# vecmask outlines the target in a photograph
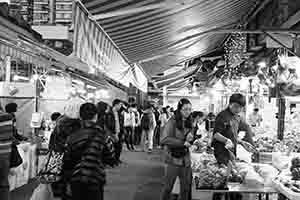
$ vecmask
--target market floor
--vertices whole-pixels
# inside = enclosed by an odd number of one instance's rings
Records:
[[[150,154],[142,152],[131,152],[125,151],[122,156],[122,160],[125,162],[121,166],[113,169],[108,169],[107,172],[108,181],[105,190],[105,200],[155,200],[159,199],[160,192],[162,187],[162,181],[164,169],[163,164],[161,160],[161,152],[157,150]],[[33,181],[33,182],[12,192],[11,195],[11,200],[30,200],[31,195],[34,189],[37,185],[37,183]]]

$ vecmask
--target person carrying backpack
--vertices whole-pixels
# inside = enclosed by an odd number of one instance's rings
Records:
[[[105,165],[114,166],[116,162],[114,152],[112,141],[106,136],[104,131],[101,127],[97,125],[97,113],[96,106],[91,103],[85,103],[80,108],[80,117],[82,121],[82,125],[80,130],[73,134],[67,139],[66,150],[63,161],[63,172],[66,182],[71,184],[72,200],[103,200],[103,190],[106,180]]]
[[[153,149],[153,140],[154,132],[156,127],[156,123],[155,116],[154,114],[152,105],[148,105],[146,108],[146,109],[142,115],[141,120],[142,135],[142,139],[141,144],[144,151],[148,151],[148,153],[151,153]]]

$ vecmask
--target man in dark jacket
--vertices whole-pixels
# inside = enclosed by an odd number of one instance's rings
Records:
[[[96,106],[91,103],[84,103],[80,109],[80,116],[82,120],[82,128],[77,132],[70,136],[67,141],[67,150],[64,157],[63,173],[67,181],[71,183],[72,200],[103,200],[103,188],[106,182],[105,172],[104,168],[106,164],[113,166],[115,161],[113,145],[105,136],[104,130],[97,126],[97,113]]]
[[[214,130],[214,136],[212,145],[214,148],[215,157],[219,163],[227,165],[230,160],[236,156],[236,152],[237,144],[241,144],[243,146],[249,151],[254,151],[253,142],[253,134],[250,127],[239,115],[242,109],[246,105],[246,101],[245,97],[241,94],[237,93],[238,94],[233,94],[230,98],[228,108],[218,114],[216,118]],[[238,136],[239,131],[246,131],[246,134],[243,140],[240,140]]]

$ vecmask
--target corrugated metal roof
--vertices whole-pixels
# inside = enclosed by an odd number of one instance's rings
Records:
[[[224,40],[225,34],[214,34],[210,33],[199,37],[188,40],[183,40],[194,34],[218,27],[229,25],[228,28],[233,27],[258,1],[252,0],[181,0],[186,4],[182,5],[173,5],[171,2],[170,7],[165,7],[136,13],[97,20],[99,23],[131,62],[145,61],[140,64],[148,74],[153,75],[160,73],[177,63],[181,60],[201,54],[214,49]],[[117,11],[129,9],[166,2],[167,1],[161,0],[81,0],[92,15],[104,14]],[[156,59],[147,61],[147,59],[155,57]]]

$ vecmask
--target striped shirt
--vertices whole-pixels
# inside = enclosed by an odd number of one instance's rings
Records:
[[[11,150],[12,141],[13,135],[13,125],[12,116],[9,114],[2,112],[0,112],[0,160],[6,159],[10,159],[9,158]]]

